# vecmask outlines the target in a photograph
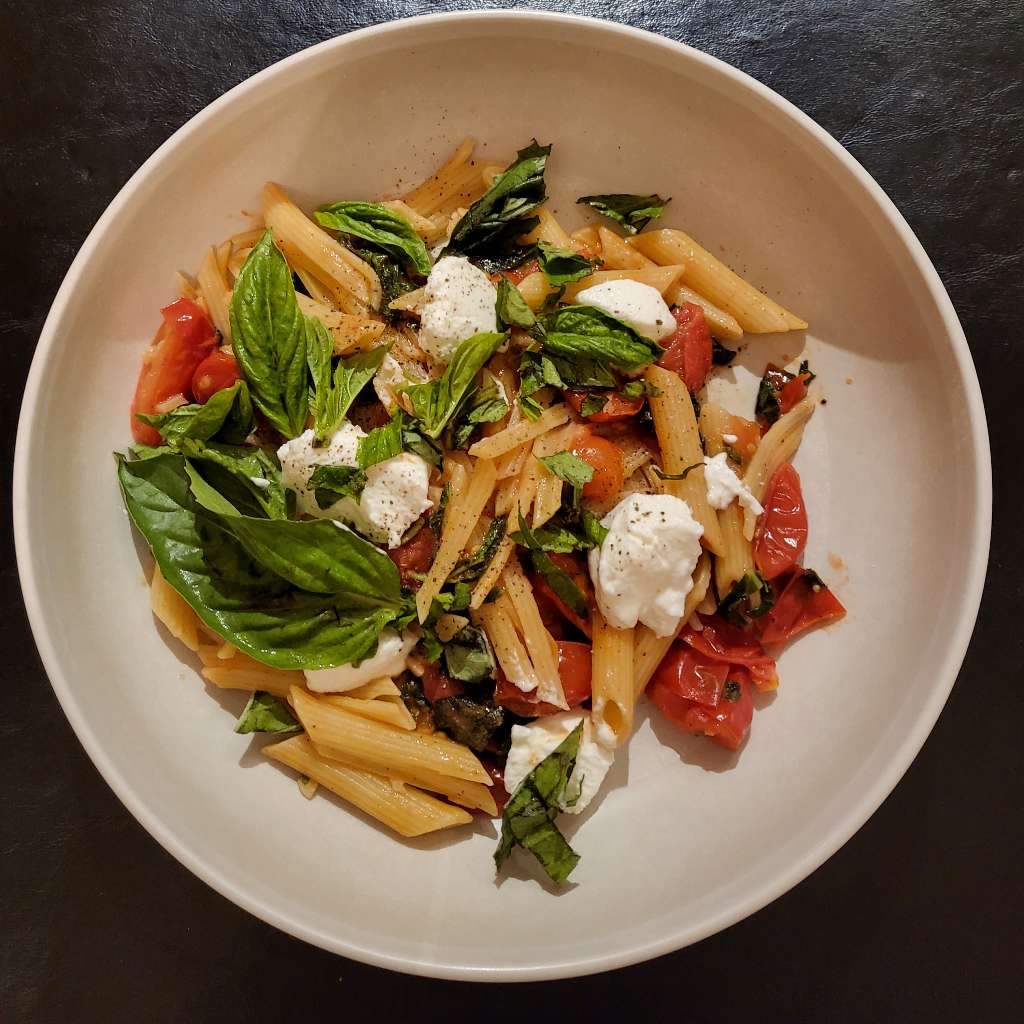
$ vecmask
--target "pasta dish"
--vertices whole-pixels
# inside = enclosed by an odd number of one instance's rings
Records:
[[[431,177],[398,199],[329,201],[307,216],[276,183],[264,186],[260,224],[207,250],[195,276],[183,274],[143,360],[130,414],[133,445],[115,458],[128,516],[152,550],[151,604],[157,620],[196,656],[208,684],[250,694],[234,731],[273,734],[261,753],[293,772],[306,799],[322,788],[404,837],[467,825],[479,814],[499,818],[498,869],[519,847],[557,884],[566,881],[579,859],[557,824],[595,802],[643,697],[679,728],[736,752],[750,733],[756,694],[778,688],[776,657],[802,632],[846,614],[823,579],[801,563],[809,525],[793,456],[821,397],[808,361],[766,366],[753,408],[713,399],[706,384],[732,362],[745,335],[804,330],[806,323],[745,281],[683,231],[656,226],[668,202],[657,195],[593,194],[577,200],[592,221],[570,233],[557,220],[544,182],[552,147],[532,142],[510,162],[484,160],[467,139]]]

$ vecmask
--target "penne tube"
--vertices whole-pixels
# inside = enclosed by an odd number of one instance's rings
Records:
[[[408,709],[400,699],[396,702],[380,699],[371,699],[355,698],[348,695],[325,695],[319,698],[325,703],[333,707],[337,707],[376,721],[380,721],[404,730],[414,730],[416,723]]]
[[[619,280],[633,280],[652,286],[664,295],[680,277],[685,268],[681,266],[653,266],[649,268],[617,270],[600,270],[579,281],[567,286],[563,298],[564,302],[573,302],[581,291],[597,285]]]
[[[158,565],[154,564],[153,574],[150,585],[150,597],[151,609],[154,615],[176,639],[180,640],[188,649],[194,652],[199,651],[199,620],[192,608],[164,578]]]
[[[678,474],[690,469],[683,480],[662,480],[661,484],[665,492],[686,501],[694,517],[704,528],[702,544],[716,554],[722,554],[723,543],[716,511],[708,504],[703,461],[704,455],[692,402],[686,387],[676,373],[657,366],[650,366],[645,372],[644,377],[660,394],[649,396],[649,402],[662,455],[662,470],[667,474]]]
[[[544,274],[538,270],[527,275],[517,286],[524,301],[532,311],[537,312],[543,307],[548,297],[556,293],[557,289],[550,284]]]
[[[231,297],[224,274],[218,260],[216,251],[212,248],[207,250],[197,275],[197,283],[214,326],[220,334],[224,343],[230,344],[232,338],[229,313]]]
[[[331,334],[333,355],[341,355],[359,351],[366,351],[376,347],[380,344],[387,325],[384,321],[367,316],[340,312],[298,292],[296,296],[299,307],[305,315],[319,319]]]
[[[483,604],[476,610],[475,616],[486,633],[502,670],[512,683],[525,692],[538,691],[541,683],[518,632],[512,616],[497,601]]]
[[[456,149],[446,162],[432,175],[402,198],[404,202],[422,216],[429,217],[442,211],[444,206],[462,193],[474,191],[483,192],[483,183],[477,163],[471,159],[475,148],[475,140],[467,137]]]
[[[386,697],[400,698],[400,691],[392,679],[388,677],[382,677],[345,692],[345,696],[368,700]]]
[[[569,418],[569,410],[563,403],[546,409],[536,421],[524,420],[496,434],[478,441],[470,447],[469,454],[480,459],[494,459],[544,434],[548,431],[566,422]]]
[[[432,244],[439,240],[443,232],[443,223],[438,219],[433,219],[422,215],[402,200],[387,200],[380,203],[387,209],[408,221],[415,232],[428,245]]]
[[[605,226],[599,226],[597,230],[603,259],[603,270],[637,270],[654,267],[657,265],[636,249],[628,245],[624,238]]]
[[[240,666],[236,667],[230,664],[225,667],[204,667],[201,671],[202,677],[220,688],[247,691],[262,691],[270,693],[281,699],[290,699],[292,692],[305,684],[304,674],[299,671],[276,669],[253,662],[257,667]]]
[[[539,223],[530,233],[524,236],[521,240],[523,244],[537,243],[542,241],[564,249],[572,249],[572,237],[564,230],[546,204],[534,210],[534,216],[539,217]]]
[[[807,323],[755,288],[683,232],[675,229],[660,229],[642,233],[630,239],[629,244],[660,265],[684,265],[682,282],[734,317],[743,330],[752,333],[772,333],[807,329]]]
[[[474,587],[471,597],[470,608],[475,610],[480,607],[497,584],[503,570],[515,548],[515,542],[506,535],[499,544],[490,562]]]
[[[600,237],[598,228],[593,225],[587,225],[571,233],[570,237],[574,249],[593,258],[602,259],[603,255]]]
[[[618,629],[608,624],[599,610],[595,609],[592,615],[593,650],[592,659],[592,719],[597,728],[598,739],[606,746],[620,746],[627,740],[632,730],[635,700],[634,683],[634,629]]]
[[[404,293],[391,301],[388,305],[389,309],[399,312],[410,312],[418,314],[425,301],[425,286]]]

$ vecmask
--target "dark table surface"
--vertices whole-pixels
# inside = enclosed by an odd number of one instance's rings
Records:
[[[372,1012],[385,1019],[411,1008],[420,1019],[478,1012],[485,1019],[607,1019],[630,1008],[645,1020],[999,1020],[1019,1019],[1024,1005],[1021,692],[1024,681],[1024,544],[1019,523],[1024,491],[1017,453],[1024,354],[1020,325],[1024,293],[1024,11],[1019,0],[818,0],[554,3],[327,2],[192,0],[178,4],[7,0],[0,8],[0,222],[4,230],[0,300],[0,422],[9,465],[23,383],[42,321],[65,271],[95,220],[141,162],[183,122],[232,85],[307,45],[365,25],[443,8],[537,7],[606,16],[686,41],[738,66],[794,101],[850,149],[889,193],[924,243],[951,294],[971,346],[989,411],[995,468],[995,518],[989,584],[971,649],[945,712],[904,780],[865,827],[813,877],[755,916],[694,947],[634,968],[582,980],[494,989],[391,975],[306,946],[240,911],[179,866],[124,810],[91,765],[65,722],[38,661],[21,603],[9,531],[5,529],[0,647],[6,663],[0,730],[0,1019],[14,1021],[245,1021]]]

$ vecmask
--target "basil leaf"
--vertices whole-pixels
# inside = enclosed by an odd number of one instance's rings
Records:
[[[591,546],[600,546],[608,535],[610,531],[602,525],[598,517],[588,510],[584,509],[582,513],[581,522],[583,534]]]
[[[280,467],[275,453],[251,446],[232,446],[181,437],[172,443],[169,450],[188,457],[193,463],[197,463],[204,479],[227,499],[232,506],[246,514],[284,520],[288,514],[287,496],[281,477]]]
[[[544,551],[520,511],[519,518],[520,533],[523,541],[517,541],[530,550],[534,567],[564,604],[580,618],[586,618],[588,614],[586,600],[579,588],[569,575],[555,564]]]
[[[357,467],[342,465],[320,465],[315,468],[308,481],[307,488],[312,489],[319,508],[326,509],[346,497],[358,502],[366,482],[365,472]]]
[[[608,396],[598,393],[590,392],[584,399],[581,405],[580,411],[580,415],[585,418],[600,413],[604,408],[608,400]]]
[[[714,365],[727,365],[731,364],[737,355],[737,351],[728,348],[720,343],[716,338],[712,338],[712,360]]]
[[[458,424],[452,432],[450,448],[457,449],[466,448],[475,429],[480,423],[495,422],[506,416],[510,408],[500,394],[496,385],[492,384],[475,392],[466,410],[460,418]]]
[[[496,314],[499,324],[503,324],[508,327],[516,327],[526,330],[530,329],[535,323],[535,315],[523,298],[517,286],[507,278],[502,275],[497,282]]]
[[[432,707],[435,724],[449,734],[452,739],[467,746],[478,752],[484,750],[494,732],[501,727],[504,719],[504,710],[491,704],[483,704],[462,696],[456,696],[435,701]]]
[[[593,466],[568,451],[562,451],[546,457],[540,457],[539,460],[553,473],[561,479],[574,487],[582,487],[593,479],[595,470]]]
[[[240,716],[234,728],[235,733],[246,734],[255,732],[270,733],[286,733],[301,730],[301,726],[291,713],[286,703],[272,694],[262,691],[255,691]]]
[[[314,216],[321,226],[369,241],[393,257],[407,260],[419,276],[425,277],[430,274],[431,262],[426,246],[406,219],[379,203],[356,201],[343,201],[322,206],[315,211]]]
[[[589,546],[585,538],[576,533],[564,525],[550,523],[533,531],[534,542],[544,551],[565,554],[570,554],[576,551],[585,549]],[[521,533],[512,533],[511,538],[521,546],[527,546],[525,536]]]
[[[538,261],[540,268],[549,284],[555,287],[561,287],[580,280],[593,272],[597,264],[572,250],[558,247],[542,240],[538,245]]]
[[[516,245],[516,239],[534,229],[539,219],[530,214],[547,199],[544,177],[546,161],[552,146],[541,146],[534,140],[531,145],[518,152],[517,158],[494,182],[489,190],[473,204],[456,225],[449,242],[442,255],[462,254],[478,262],[496,264],[510,259],[524,260],[530,250]]]
[[[576,305],[560,307],[545,318],[542,348],[546,353],[569,361],[590,360],[627,372],[638,372],[658,358],[664,351],[657,343],[641,335],[630,326],[593,307]]]
[[[315,378],[315,410],[316,420],[314,426],[316,441],[322,441],[329,437],[337,428],[361,390],[370,382],[382,363],[391,346],[383,345],[369,351],[359,353],[339,360],[332,373],[329,359],[325,371],[321,363],[320,367],[321,377]]]
[[[733,702],[739,701],[742,695],[742,689],[740,683],[735,680],[728,679],[725,683],[722,692],[721,699],[726,701]]]
[[[775,602],[774,587],[755,570],[748,570],[740,579],[735,582],[718,606],[718,613],[731,623],[738,626],[746,626],[749,620],[763,615],[771,609]]]
[[[381,315],[386,319],[393,322],[401,317],[401,313],[390,308],[390,303],[399,297],[419,287],[419,283],[410,278],[399,261],[385,253],[350,243],[349,248],[374,269],[380,282],[382,292]]]
[[[508,337],[501,333],[479,333],[460,344],[441,378],[407,387],[405,391],[411,402],[415,418],[420,421],[422,432],[432,439],[438,439],[450,420],[456,415],[475,386],[478,373]]]
[[[663,199],[657,195],[609,194],[582,196],[576,203],[590,206],[599,213],[618,223],[630,234],[635,234],[640,231],[652,220],[661,216],[670,199]]]
[[[391,571],[378,560],[390,558],[378,551],[375,558],[360,554],[353,565],[344,567],[353,590],[328,594],[307,593],[288,584],[279,574],[256,561],[226,525],[239,517],[211,512],[196,499],[184,456],[168,453],[131,463],[117,454],[118,476],[127,512],[149,545],[165,579],[181,595],[208,627],[263,664],[286,669],[318,669],[361,661],[374,653],[381,631],[404,613],[404,608],[393,563]]]
[[[307,368],[305,319],[297,306],[291,271],[268,229],[247,257],[234,286],[230,309],[233,350],[250,388],[254,404],[276,429],[289,438],[297,436],[304,428],[307,412]]]
[[[432,441],[425,437],[416,429],[406,426],[403,432],[403,449],[419,456],[432,467],[439,468],[442,462],[442,454],[440,448]]]
[[[401,411],[397,411],[387,424],[372,430],[358,441],[356,459],[360,469],[365,470],[374,465],[401,454],[403,450],[403,440],[405,420],[404,415]]]
[[[633,399],[643,397],[657,397],[661,395],[661,390],[647,381],[642,379],[628,381],[622,385],[620,392],[624,397]]]
[[[447,582],[450,584],[475,582],[484,572],[505,535],[507,527],[507,516],[498,516],[491,521],[478,549],[469,557],[459,562],[449,575]]]
[[[499,869],[507,859],[515,846],[519,845],[534,855],[553,882],[560,883],[566,880],[580,859],[567,843],[553,822],[578,756],[583,726],[582,721],[558,747],[529,774],[506,805],[502,817],[502,834],[493,859]]]
[[[447,673],[451,678],[468,683],[480,683],[495,676],[495,661],[489,644],[483,631],[472,626],[466,626],[453,636],[444,648],[444,657]]]
[[[187,437],[206,441],[219,435],[220,440],[234,444],[242,444],[255,428],[253,408],[247,384],[241,380],[228,387],[217,392],[204,404],[191,404],[179,407],[165,414],[136,414],[137,418],[156,429],[166,441],[180,437]]]

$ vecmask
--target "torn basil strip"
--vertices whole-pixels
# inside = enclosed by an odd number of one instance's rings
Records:
[[[262,691],[255,691],[240,716],[234,728],[235,733],[245,734],[257,732],[268,733],[286,733],[300,730],[301,726],[291,713],[286,703],[272,694]]]
[[[406,219],[380,203],[357,201],[345,201],[323,205],[315,211],[314,215],[318,223],[323,227],[370,242],[394,258],[405,261],[422,277],[428,276],[431,269],[431,260],[425,244]]]
[[[517,542],[529,550],[534,567],[548,584],[557,596],[573,613],[582,618],[588,615],[586,599],[572,578],[555,564],[544,550],[540,542],[528,525],[522,513],[519,513],[519,531],[515,538]]]
[[[568,451],[561,451],[545,457],[539,457],[539,461],[553,474],[574,487],[582,487],[591,482],[595,472],[594,467],[589,463]]]
[[[526,330],[530,329],[535,323],[535,315],[527,304],[517,286],[506,277],[502,276],[497,282],[496,315],[499,323],[509,327],[515,327]]]
[[[587,205],[620,225],[630,234],[635,234],[643,229],[652,220],[661,216],[670,199],[663,199],[657,195],[611,194],[602,194],[579,197],[577,204]]]
[[[538,264],[549,285],[558,288],[579,281],[593,273],[597,266],[597,262],[589,259],[570,249],[561,248],[542,240],[538,245]]]

